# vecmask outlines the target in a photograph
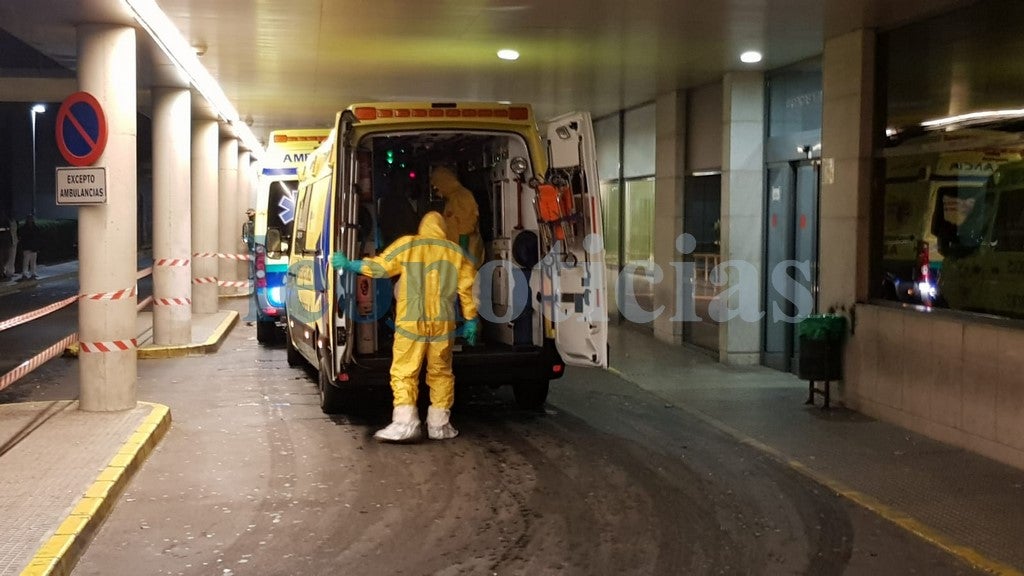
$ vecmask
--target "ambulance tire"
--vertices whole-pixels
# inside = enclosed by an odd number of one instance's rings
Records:
[[[537,410],[543,407],[546,401],[549,390],[549,380],[537,380],[533,381],[518,382],[513,385],[513,390],[515,401],[519,408],[527,410]]]
[[[302,367],[305,363],[305,359],[301,354],[294,346],[291,341],[290,336],[286,333],[285,338],[287,341],[286,345],[287,353],[287,362],[289,367]]]
[[[328,414],[337,414],[341,412],[343,403],[342,400],[343,393],[332,381],[331,371],[323,355],[318,355],[318,386],[320,394],[320,406],[323,413]]]
[[[262,344],[266,344],[273,343],[276,339],[277,335],[276,333],[277,329],[275,323],[272,321],[257,321],[256,325],[257,341]]]

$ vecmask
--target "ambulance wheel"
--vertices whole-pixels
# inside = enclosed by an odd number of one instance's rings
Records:
[[[342,391],[334,385],[331,370],[326,361],[323,355],[320,355],[318,363],[318,385],[320,396],[320,406],[324,414],[336,414],[340,412],[342,407]]]
[[[513,385],[513,392],[516,403],[521,409],[534,410],[541,408],[545,404],[549,390],[549,380],[534,381],[518,382]]]
[[[286,345],[287,353],[287,362],[290,367],[302,367],[306,361],[299,351],[295,348],[290,339],[290,336],[286,334],[285,337],[287,341]]]
[[[276,324],[272,321],[257,321],[256,325],[257,341],[262,344],[266,344],[274,342],[276,338]]]

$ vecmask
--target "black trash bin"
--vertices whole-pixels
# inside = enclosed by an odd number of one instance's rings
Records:
[[[842,376],[842,366],[843,346],[846,330],[846,317],[833,314],[807,316],[799,325],[798,330],[800,348],[798,358],[798,378],[810,381],[807,404],[813,404],[814,393],[818,393],[824,395],[824,408],[828,409],[830,405],[829,388],[830,382],[840,380]],[[818,390],[815,386],[815,382],[824,382],[824,390]]]

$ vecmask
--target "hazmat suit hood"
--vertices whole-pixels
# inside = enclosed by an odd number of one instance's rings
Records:
[[[438,166],[433,169],[430,176],[430,184],[437,189],[441,196],[447,198],[453,193],[462,188],[462,187],[455,174],[449,169],[443,166]]]
[[[437,239],[447,239],[447,233],[444,218],[441,214],[435,211],[431,211],[424,215],[419,225],[418,232],[418,236]]]

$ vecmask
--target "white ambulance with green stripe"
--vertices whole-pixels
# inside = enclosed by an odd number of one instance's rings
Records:
[[[257,339],[261,344],[277,340],[286,319],[284,288],[295,209],[295,202],[298,183],[298,169],[305,163],[309,156],[330,133],[330,129],[291,129],[271,132],[266,157],[259,168],[258,172],[252,252],[254,279],[252,296],[257,314]]]

